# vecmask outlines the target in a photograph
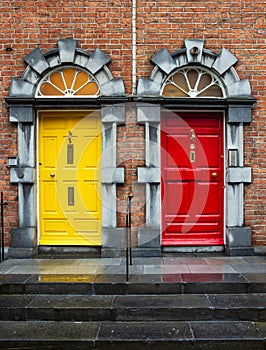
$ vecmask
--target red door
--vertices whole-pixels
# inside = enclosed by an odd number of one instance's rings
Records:
[[[176,113],[168,112],[163,113],[161,123],[161,164],[162,184],[161,188],[162,208],[162,245],[167,246],[175,246],[224,245],[223,231],[224,179],[223,126],[223,113],[195,113]]]

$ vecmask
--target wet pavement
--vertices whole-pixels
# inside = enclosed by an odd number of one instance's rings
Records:
[[[213,256],[170,256],[147,258],[133,258],[133,265],[129,267],[130,278],[143,280],[151,280],[170,281],[177,282],[184,279],[188,280],[196,278],[200,280],[204,280],[204,276],[210,280],[217,275],[233,276],[238,279],[242,278],[254,281],[264,279],[266,283],[266,249],[259,250],[259,255],[240,257],[230,257],[221,255]],[[5,279],[9,275],[43,276],[43,278],[62,280],[67,277],[74,276],[83,280],[87,278],[97,281],[97,278],[104,279],[111,282],[123,279],[126,273],[126,269],[125,258],[62,258],[58,259],[50,258],[39,258],[37,259],[8,259],[0,264],[0,270],[1,280]]]

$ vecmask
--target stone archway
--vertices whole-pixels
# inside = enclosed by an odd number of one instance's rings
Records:
[[[36,177],[36,119],[38,110],[60,110],[64,109],[73,110],[100,109],[102,125],[102,145],[103,155],[108,154],[104,160],[102,170],[102,203],[104,219],[102,223],[102,229],[104,237],[104,242],[109,241],[108,237],[113,234],[115,230],[121,230],[116,227],[116,183],[124,183],[124,169],[116,167],[116,126],[125,122],[125,108],[123,104],[125,100],[125,88],[122,78],[114,79],[111,72],[107,66],[111,61],[110,57],[97,48],[91,53],[79,48],[77,40],[71,39],[59,39],[57,48],[44,54],[38,47],[25,57],[24,61],[27,65],[21,78],[14,77],[11,82],[10,93],[6,101],[10,111],[10,122],[18,124],[18,163],[16,167],[10,168],[10,182],[18,185],[19,214],[18,212],[19,227],[11,231],[11,247],[9,251],[9,257],[30,257],[36,254],[38,242],[37,237],[37,210]],[[50,73],[66,66],[88,72],[93,78],[99,89],[99,93],[93,96],[74,96],[70,94],[66,96],[52,96],[38,94],[38,88],[45,76]],[[114,107],[114,103],[120,104]]]
[[[148,79],[140,78],[137,91],[138,95],[138,122],[144,124],[146,129],[146,167],[139,168],[138,181],[146,184],[147,205],[146,226],[146,232],[150,232],[153,239],[151,245],[159,251],[161,222],[160,221],[160,204],[155,205],[160,199],[160,121],[162,108],[173,110],[192,111],[211,110],[224,112],[226,116],[225,121],[225,137],[226,197],[225,201],[226,211],[225,215],[226,237],[225,245],[228,255],[238,255],[253,254],[251,243],[251,228],[244,225],[244,183],[251,183],[251,168],[244,167],[244,155],[243,128],[246,123],[250,123],[252,119],[252,109],[256,101],[251,95],[251,91],[248,79],[240,80],[233,66],[237,63],[237,59],[229,50],[223,49],[217,54],[204,48],[204,41],[187,39],[184,43],[184,48],[178,50],[171,55],[167,49],[162,49],[150,59],[155,66]],[[185,70],[190,67],[201,69],[215,76],[221,87],[222,92],[219,96],[213,95],[201,97],[199,93],[194,91],[190,93],[185,91],[183,94],[165,93],[165,87],[171,76],[181,70]],[[145,229],[139,233],[140,248],[147,249],[149,239],[145,234]],[[144,104],[151,103],[152,107]],[[238,161],[232,159],[236,156]],[[154,160],[152,165],[150,159]]]

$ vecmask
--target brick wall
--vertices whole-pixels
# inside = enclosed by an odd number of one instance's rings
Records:
[[[145,158],[145,144],[144,139],[145,133],[143,125],[136,125],[136,110],[134,102],[133,104],[128,103],[126,109],[126,121],[125,125],[118,128],[118,143],[117,148],[118,156],[117,158],[118,166],[123,166],[125,169],[125,182],[123,185],[117,186],[117,215],[118,227],[125,227],[125,219],[127,196],[129,193],[133,193],[132,206],[132,218],[133,234],[136,234],[136,228],[145,224],[145,185],[137,183],[137,168],[145,166],[144,160]]]
[[[184,38],[196,38],[205,40],[205,47],[218,53],[222,47],[231,51],[240,60],[236,68],[241,79],[248,78],[251,84],[253,96],[258,99],[253,122],[245,127],[245,166],[251,166],[253,170],[253,184],[246,186],[245,224],[252,226],[254,243],[266,243],[265,230],[265,199],[266,193],[265,148],[265,71],[265,0],[211,1],[137,0],[137,76],[147,77],[153,67],[149,61],[152,55],[165,46],[171,53],[182,47]],[[13,227],[17,226],[17,187],[9,184],[9,171],[5,165],[8,155],[16,155],[16,127],[8,122],[8,112],[5,107],[4,97],[8,96],[11,77],[20,77],[25,68],[23,58],[38,46],[45,52],[55,47],[59,38],[76,38],[83,49],[91,51],[98,47],[113,58],[110,68],[115,78],[124,77],[127,93],[131,95],[131,64],[131,0],[76,1],[72,0],[1,0],[0,5],[1,20],[0,63],[0,126],[2,131],[0,137],[0,191],[4,191],[5,199],[9,202],[6,212],[7,233]],[[119,149],[121,162],[128,162],[128,158],[124,150],[122,140],[128,145],[134,142],[134,157],[133,171],[126,163],[126,186],[127,190],[131,183],[136,183],[136,168],[144,162],[143,128],[135,124],[135,115],[127,116],[127,125],[118,129],[118,137],[121,142]],[[139,199],[135,198],[135,205],[141,207],[141,215],[135,217],[138,223],[143,222],[144,208],[142,195]],[[124,140],[125,131],[130,130],[132,136]],[[123,195],[121,186],[118,190],[119,201]],[[123,218],[118,214],[118,223],[122,226]],[[139,153],[136,144],[140,149]]]

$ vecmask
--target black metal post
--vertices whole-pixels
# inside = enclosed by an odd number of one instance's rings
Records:
[[[132,265],[133,264],[132,259],[132,242],[131,225],[132,225],[131,220],[131,200],[133,197],[133,195],[131,194],[129,194],[128,199],[128,226],[129,242],[129,251],[130,265]]]
[[[128,282],[129,278],[129,251],[128,244],[129,246],[128,237],[128,221],[129,223],[128,216],[128,209],[127,207],[126,217],[126,221],[125,236],[126,252],[126,279]]]
[[[131,199],[133,198],[133,194],[131,193],[130,193],[127,198],[126,220],[125,236],[126,252],[126,276],[127,282],[129,279],[129,264],[132,265],[132,246],[131,227]]]

